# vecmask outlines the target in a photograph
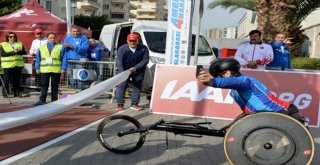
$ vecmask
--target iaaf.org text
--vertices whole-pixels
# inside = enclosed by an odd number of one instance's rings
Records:
[[[200,92],[199,87],[199,85],[197,81],[192,81],[188,82],[182,86],[177,86],[178,80],[172,80],[167,83],[164,89],[161,94],[161,99],[177,100],[181,98],[189,98],[191,102],[192,101],[201,101],[204,99],[212,100],[216,103],[232,104],[234,101],[230,95],[229,96],[230,89],[229,92],[225,95],[222,93],[223,89],[210,87],[206,87],[202,90]],[[275,92],[271,92],[276,96],[278,97],[282,100],[295,104],[300,110],[305,109],[310,105],[312,100],[312,96],[310,94],[306,93],[302,93],[296,94],[289,91],[278,94]]]

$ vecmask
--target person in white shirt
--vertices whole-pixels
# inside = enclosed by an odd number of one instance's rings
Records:
[[[34,33],[36,37],[37,38],[33,40],[32,43],[31,47],[29,51],[29,55],[35,57],[37,53],[37,52],[41,45],[43,45],[47,44],[47,38],[44,37],[43,30],[39,28],[38,28],[34,30]]]
[[[33,65],[35,62],[36,55],[41,45],[46,45],[47,43],[47,38],[45,37],[44,36],[43,30],[39,28],[36,28],[34,31],[34,32],[36,39],[33,40],[29,51],[29,55],[33,58],[30,60],[34,60]],[[35,74],[36,72],[34,68],[33,67],[33,72],[35,75],[35,84],[36,86],[40,86],[40,80],[41,82],[40,76],[39,74]]]
[[[262,43],[261,38],[261,32],[258,30],[253,30],[249,32],[250,39],[250,43],[246,43],[241,45],[240,46],[237,50],[237,51],[234,57],[237,61],[238,60],[242,68],[251,69],[264,69],[266,68],[266,64],[268,64],[272,61],[274,56],[272,47],[268,44]]]

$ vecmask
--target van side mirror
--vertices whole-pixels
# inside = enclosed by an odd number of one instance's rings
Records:
[[[218,57],[218,48],[214,47],[212,47],[212,51],[213,51],[216,57]]]

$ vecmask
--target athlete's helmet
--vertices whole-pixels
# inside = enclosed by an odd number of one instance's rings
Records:
[[[227,70],[228,70],[232,71],[236,73],[239,72],[241,66],[237,60],[233,58],[226,58],[222,59],[217,59],[214,61],[212,63],[209,68],[209,71],[212,76],[216,78],[217,77],[223,72]]]

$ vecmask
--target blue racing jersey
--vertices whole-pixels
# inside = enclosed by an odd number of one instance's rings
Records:
[[[260,111],[272,111],[277,112],[283,110],[287,111],[289,107],[290,103],[285,101],[281,100],[273,95],[261,82],[254,78],[248,76],[242,75],[238,77],[215,78],[211,79],[211,82],[214,84],[211,86],[215,87],[227,89],[231,89],[230,94],[243,111],[245,113]]]

